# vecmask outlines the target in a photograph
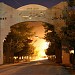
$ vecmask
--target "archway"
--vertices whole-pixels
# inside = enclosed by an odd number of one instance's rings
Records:
[[[9,14],[9,19],[6,18],[7,19],[7,21],[3,21],[3,23],[1,23],[2,28],[1,28],[1,40],[0,40],[1,44],[0,45],[1,50],[0,51],[2,51],[0,52],[1,54],[0,55],[2,56],[0,57],[1,59],[0,60],[1,62],[0,62],[2,64],[3,63],[3,42],[6,36],[8,35],[8,32],[10,32],[10,26],[21,22],[25,22],[25,21],[42,21],[43,22],[49,23],[54,25],[57,25],[54,22],[53,18],[55,16],[55,13],[52,13],[55,10],[55,6],[52,11],[52,9],[51,10],[45,7],[40,5],[35,5],[35,4],[33,4],[34,7],[31,7],[31,8],[30,7],[29,8],[27,8],[27,10],[19,10],[17,9],[18,10],[8,7],[9,9],[11,9],[12,11],[15,11],[10,14]],[[34,9],[35,6],[37,6],[37,8]],[[60,12],[59,16],[62,13]],[[39,9],[41,7],[41,9]],[[50,14],[52,14],[51,16]],[[63,23],[63,20],[62,20]],[[59,27],[60,28],[61,26]],[[60,9],[59,10],[60,11]],[[38,11],[36,12],[36,11]],[[61,10],[62,11],[62,10]],[[35,13],[34,13],[35,12]],[[49,15],[50,15],[50,16]],[[60,21],[61,22],[61,21]],[[53,23],[54,23],[54,24]],[[7,26],[7,27],[6,27]],[[58,27],[58,26],[57,27]],[[4,34],[3,34],[4,33]]]
[[[33,6],[32,7],[28,7],[26,11],[24,9],[23,11],[17,10],[9,7],[7,8],[13,11],[14,11],[14,12],[6,16],[9,16],[9,20],[7,17],[6,20],[8,20],[3,22],[5,23],[1,23],[1,31],[0,29],[1,33],[1,37],[0,42],[1,42],[0,47],[1,51],[0,49],[0,64],[3,64],[3,43],[6,37],[10,31],[10,26],[11,26],[18,23],[28,21],[43,21],[41,22],[47,21],[48,22],[47,18],[44,18],[48,16],[46,16],[47,14],[46,9],[49,9],[45,7],[40,5],[33,4]],[[26,17],[25,19],[25,15],[29,15],[29,17]],[[35,15],[34,12],[34,11],[38,11],[36,12],[38,13],[35,12]],[[7,12],[6,10],[5,15]],[[45,16],[45,17],[42,16],[46,15]],[[33,8],[36,7],[35,9]],[[3,5],[5,5],[4,3]],[[31,18],[30,16],[31,14]],[[31,8],[31,9],[30,10],[30,8]],[[40,8],[42,9],[39,9]],[[44,13],[44,14],[43,15],[43,13]],[[3,33],[4,33],[4,34],[3,35]]]
[[[50,42],[52,43],[54,41],[49,40],[49,42],[45,42],[47,41],[44,39],[45,34],[44,36],[45,32],[45,30],[43,25],[44,25],[48,24],[48,23],[36,21],[34,22],[33,20],[32,22],[28,21],[29,22],[23,22],[16,24],[12,26],[11,25],[11,29],[15,29],[13,30],[11,30],[4,41],[4,60],[7,60],[3,63],[13,63],[14,61],[15,56],[14,58],[15,54],[17,58],[18,57],[20,56],[20,60],[21,59],[23,55],[23,59],[25,56],[31,56],[33,55],[33,58],[36,59],[43,57],[46,57],[45,51],[48,47]],[[59,41],[54,39],[52,40],[55,40],[53,45],[55,45],[52,47],[55,47],[55,53],[57,61],[58,62],[60,63],[61,59],[61,54],[62,56],[60,48],[56,46],[58,46],[58,45],[56,41]],[[28,55],[30,54],[27,55],[25,51],[26,49],[27,48],[23,45],[27,45],[29,44],[27,43],[31,43],[31,45],[35,47],[33,54],[32,54]],[[27,37],[27,32],[23,31],[26,30],[23,28],[27,25],[28,27],[32,27],[35,28],[31,31],[36,34],[32,35],[34,36]],[[54,27],[51,29],[53,31],[51,33],[55,35],[53,32],[54,31]],[[32,41],[30,42],[29,42],[27,40],[28,39]],[[50,25],[50,24],[48,25],[52,26],[54,25]],[[22,35],[20,34],[24,34],[24,36]],[[55,38],[57,37],[55,36],[54,36]],[[19,30],[18,32],[16,31]],[[30,30],[29,32],[31,33]],[[28,42],[24,42],[25,41],[26,41]],[[22,44],[17,44],[20,43]],[[52,36],[51,38],[53,38]],[[20,47],[18,46],[21,45],[20,46]],[[18,47],[20,48],[16,48]]]
[[[34,21],[36,22],[32,21],[33,22],[28,21],[30,22],[23,22],[16,24],[12,26],[11,25],[11,29],[7,37],[5,38],[4,43],[4,52],[3,50],[4,56],[4,63],[13,63],[14,62],[13,59],[14,61],[14,56],[18,57],[19,55],[20,59],[23,55],[23,57],[28,56],[32,56],[32,54],[30,55],[31,54],[26,54],[26,52],[23,52],[26,50],[27,52],[27,48],[23,45],[27,45],[28,43],[27,39],[32,40],[30,43],[31,45],[35,47],[35,50],[33,54],[34,58],[33,56],[33,60],[36,59],[46,57],[45,50],[48,46],[48,44],[44,38],[44,35],[45,31],[43,26],[44,24],[44,22],[40,22]],[[29,28],[33,28],[32,29],[30,33],[30,30],[26,30]],[[32,34],[34,34],[28,37],[27,36],[28,34],[29,36],[32,31]],[[17,43],[19,42],[22,44]],[[27,26],[28,28],[26,28]],[[17,48],[18,46],[19,48]],[[20,47],[19,46],[20,44]],[[21,46],[22,45],[24,46]]]

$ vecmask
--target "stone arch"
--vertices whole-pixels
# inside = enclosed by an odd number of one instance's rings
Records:
[[[18,8],[18,9],[15,9],[3,3],[0,4],[4,6],[4,9],[3,10],[5,10],[7,8],[8,10],[7,11],[3,11],[2,15],[7,19],[3,19],[3,21],[1,20],[1,30],[0,31],[2,32],[0,33],[1,37],[0,37],[1,39],[0,39],[0,42],[1,44],[0,44],[0,64],[3,64],[3,42],[4,42],[6,36],[8,35],[9,32],[10,32],[10,26],[11,26],[17,23],[19,23],[19,22],[25,22],[25,21],[42,21],[42,22],[45,22],[45,21],[48,22],[45,17],[47,17],[48,14],[47,14],[47,11],[46,11],[47,8],[43,6],[40,5],[33,4],[33,7],[32,8],[33,10],[29,10],[27,11],[27,10],[22,10],[22,11],[21,10],[17,10],[20,9]],[[25,14],[28,14],[29,15],[30,13],[31,17],[29,16],[29,18],[28,19],[27,18],[25,19]],[[34,14],[34,11],[37,11],[37,13]],[[37,8],[33,9],[34,7],[37,7]],[[40,9],[40,7],[42,8]],[[8,12],[8,10],[10,11]],[[10,14],[9,12],[11,12]],[[45,16],[45,17],[42,16]],[[37,9],[37,8],[39,8]],[[45,13],[43,14],[43,13]],[[8,16],[6,17],[6,16]],[[31,18],[31,17],[33,17]],[[29,5],[30,6],[30,5]],[[39,10],[38,9],[39,9]],[[42,9],[42,10],[41,10]],[[44,9],[44,10],[43,9]],[[8,13],[9,13],[9,14]],[[40,14],[40,15],[39,15]],[[38,18],[37,17],[38,17]],[[6,21],[5,20],[6,20]]]
[[[1,30],[0,36],[1,34],[0,40],[0,44],[1,42],[0,47],[0,64],[3,64],[3,42],[5,38],[8,34],[9,31],[10,33],[10,26],[11,26],[20,22],[31,21],[40,21],[45,22],[50,24],[55,25],[56,29],[58,26],[60,30],[61,25],[60,25],[62,22],[62,25],[66,25],[65,24],[63,19],[59,21],[58,19],[57,22],[59,23],[55,23],[56,20],[53,20],[53,17],[55,17],[55,12],[54,14],[55,10],[57,12],[61,10],[59,9],[58,9],[60,5],[60,4],[55,7],[51,8],[51,9],[37,4],[33,4],[34,8],[36,6],[40,9],[33,10],[33,7],[32,9],[24,10],[19,10],[19,8],[17,9],[15,9],[3,3],[1,3],[1,6],[4,6],[3,9],[2,8],[0,9],[4,10],[6,11],[2,11],[1,15],[5,18],[1,18],[0,22],[1,26],[0,32]],[[60,17],[60,13],[59,15],[56,16],[59,17]],[[61,3],[62,5],[64,4],[62,3]],[[57,7],[58,11],[56,9]],[[62,8],[61,12],[63,10]],[[35,12],[36,10],[37,12],[38,13]],[[29,6],[28,4],[27,6]],[[41,6],[41,10],[40,8]],[[9,9],[9,13],[8,11]],[[28,15],[29,13],[29,17]],[[6,9],[8,10],[5,10]]]

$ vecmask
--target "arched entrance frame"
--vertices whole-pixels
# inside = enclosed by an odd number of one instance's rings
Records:
[[[40,5],[39,6],[40,7],[42,7],[42,9],[37,8],[37,9],[30,8],[32,9],[28,10],[30,9],[26,10],[21,10],[15,9],[3,3],[0,3],[1,8],[0,9],[1,11],[2,9],[0,16],[1,14],[0,25],[1,23],[0,32],[1,32],[0,35],[1,36],[0,39],[0,64],[3,64],[3,43],[5,38],[8,34],[9,31],[10,33],[10,26],[14,25],[15,24],[20,22],[31,21],[40,21],[52,24],[54,25],[55,24],[53,19],[51,19],[55,16],[53,10]],[[35,6],[34,4],[33,8]],[[38,5],[36,6],[38,7]],[[9,13],[8,11],[9,9]]]

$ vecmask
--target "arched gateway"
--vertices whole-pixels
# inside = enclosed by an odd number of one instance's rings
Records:
[[[60,7],[59,8],[60,4],[57,5],[52,8],[49,9],[49,8],[39,5],[35,4],[31,4],[24,6],[21,7],[17,9],[15,9],[3,3],[0,3],[0,8],[1,6],[0,11],[0,17],[1,15],[0,20],[0,64],[3,64],[3,43],[5,38],[8,34],[10,31],[10,26],[14,25],[15,24],[20,22],[31,21],[39,21],[48,23],[52,24],[56,26],[56,31],[58,26],[60,32],[60,27],[62,27],[58,25],[62,25],[59,23],[63,23],[62,26],[65,25],[64,20],[62,19],[60,19],[60,21],[57,20],[56,24],[55,21],[54,17],[61,17],[59,15],[63,16],[62,15],[62,10],[65,9]],[[66,5],[66,3],[64,2],[62,3],[61,2],[61,6],[63,4]],[[58,13],[60,14],[57,14]]]

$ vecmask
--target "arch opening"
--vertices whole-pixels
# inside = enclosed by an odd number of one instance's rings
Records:
[[[38,21],[39,22],[35,21],[28,21],[26,22],[22,22],[14,25],[10,27],[10,31],[4,41],[3,51],[4,55],[4,61],[5,59],[4,63],[8,63],[17,62],[20,60],[23,60],[23,58],[25,62],[26,60],[27,59],[34,60],[38,60],[41,59],[39,60],[46,59],[47,59],[47,55],[45,54],[45,50],[48,48],[49,42],[47,42],[44,38],[45,30],[43,26],[45,23],[46,22]],[[23,49],[24,45],[24,44],[28,46],[32,45],[30,46],[32,46],[31,49],[32,50],[33,48],[33,53],[28,55],[25,53],[27,48],[26,47],[24,48]],[[31,28],[32,28],[30,32],[29,29],[28,31],[26,27]],[[30,41],[31,42],[25,42],[23,41],[27,41],[28,38]],[[22,35],[23,34],[26,36],[21,37]],[[27,35],[26,29],[28,32],[28,33]],[[32,33],[32,35],[30,35],[28,34]],[[13,32],[14,30],[15,34]],[[26,30],[23,29],[25,28]],[[18,33],[17,31],[18,29]],[[19,48],[17,48],[18,46]],[[21,43],[18,43],[19,42]],[[19,46],[20,44],[20,47]]]
[[[23,6],[17,9],[18,12],[16,13],[18,13],[16,17],[15,15],[15,19],[17,17],[19,20],[18,21],[16,20],[19,25],[20,21],[22,23],[29,22],[29,26],[31,22],[31,21],[35,23],[31,26],[35,26],[33,25],[36,24],[38,28],[38,29],[34,27],[36,29],[33,31],[37,32],[36,35],[33,37],[34,39],[32,43],[34,43],[34,42],[38,45],[34,45],[36,48],[36,52],[35,53],[37,54],[34,54],[38,56],[35,58],[44,57],[45,56],[46,58],[45,50],[43,49],[47,48],[42,45],[42,44],[46,45],[47,43],[43,38],[44,36],[44,30],[42,26],[41,25],[45,22],[46,18],[45,17],[47,13],[46,12],[46,11],[48,8],[41,5],[35,4],[28,4],[30,5]],[[8,57],[7,55],[6,57],[7,54],[5,55],[4,53],[4,60],[7,60],[5,61],[4,62],[4,63],[8,62],[7,63],[9,62],[10,63],[14,61],[14,60],[13,56],[16,55],[18,59],[18,57],[17,54],[21,52],[19,52],[14,54],[11,50],[11,46],[12,42],[11,37],[11,31],[10,31],[4,41],[4,44],[5,44],[8,43],[8,45],[7,45],[6,45],[9,49],[9,47],[7,46],[10,46],[10,48],[8,52],[5,52],[8,53]],[[40,29],[41,33],[36,31],[39,31],[37,30],[41,27],[43,29]],[[36,43],[40,43],[41,40],[42,43],[40,44],[44,47],[42,47],[39,45]],[[38,26],[38,22],[40,25],[41,26]],[[10,40],[6,40],[9,38],[10,38]],[[13,27],[12,25],[10,28],[10,30],[12,26]],[[13,54],[10,53],[11,51],[12,53]],[[42,32],[43,34],[41,35]],[[22,60],[22,57],[20,57],[21,58]],[[38,34],[40,33],[40,35]],[[5,45],[4,46],[5,49]],[[38,55],[37,53],[38,51]],[[19,55],[21,56],[21,54]],[[36,37],[37,36],[39,37]],[[42,51],[41,49],[42,48]]]

